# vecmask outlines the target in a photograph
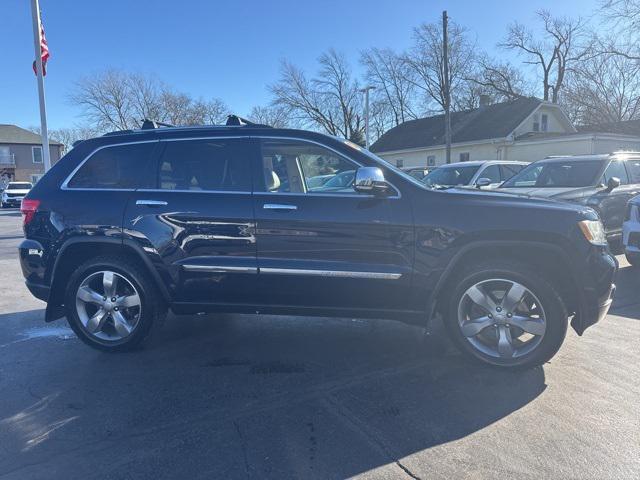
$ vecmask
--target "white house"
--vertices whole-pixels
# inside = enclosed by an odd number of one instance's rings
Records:
[[[490,105],[484,103],[477,109],[451,113],[452,137],[451,162],[495,159],[533,161],[554,155],[566,155],[607,153],[618,150],[640,150],[640,126],[635,122],[575,128],[559,105],[545,102],[535,98],[524,97],[512,101]],[[430,117],[408,121],[387,131],[371,147],[371,151],[397,166],[405,167],[422,166],[436,166],[445,163],[444,126],[443,114]]]

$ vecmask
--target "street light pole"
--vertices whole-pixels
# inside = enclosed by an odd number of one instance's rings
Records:
[[[368,150],[370,145],[369,124],[369,91],[375,89],[375,86],[368,85],[359,91],[365,93],[365,145]]]

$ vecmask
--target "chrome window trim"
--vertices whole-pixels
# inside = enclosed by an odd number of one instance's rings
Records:
[[[259,267],[259,273],[289,275],[302,275],[328,277],[353,278],[363,278],[389,280],[398,280],[402,275],[402,273],[380,272],[352,271],[347,271],[304,269],[284,268]]]
[[[190,190],[142,189],[106,188],[74,187],[69,187],[68,183],[83,165],[94,155],[102,149],[135,144],[170,142],[179,141],[188,141],[226,139],[258,139],[281,140],[290,140],[314,144],[327,149],[361,167],[363,166],[361,163],[347,156],[328,145],[312,140],[297,137],[285,136],[251,135],[228,135],[224,136],[214,136],[192,137],[158,139],[150,140],[141,140],[126,142],[122,142],[100,146],[90,152],[70,174],[65,179],[60,188],[62,190],[93,191],[132,191],[155,192],[225,193],[236,193],[240,194],[255,193],[274,195],[302,195],[306,196],[310,195],[322,197],[348,197],[371,198],[398,199],[402,197],[400,190],[391,183],[388,184],[395,190],[396,195],[391,196],[378,196],[369,194],[349,193],[328,193],[270,192],[259,192],[203,190],[194,191]]]
[[[195,194],[199,193],[218,194],[242,194],[249,195],[253,193],[250,191],[241,191],[231,190],[227,191],[223,190],[197,190],[175,189],[136,189],[135,192],[143,192],[166,193],[190,193]]]
[[[108,188],[74,187],[69,187],[68,184],[83,165],[99,151],[108,148],[127,145],[151,143],[158,143],[160,140],[155,139],[153,140],[141,140],[129,142],[124,142],[105,145],[98,147],[88,154],[65,179],[60,188],[62,190],[94,191],[134,191],[137,189],[113,188]]]
[[[240,266],[229,266],[207,265],[183,264],[182,266],[185,271],[195,271],[213,273],[247,273],[258,274],[258,267]]]

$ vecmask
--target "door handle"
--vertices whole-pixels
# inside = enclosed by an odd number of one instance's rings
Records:
[[[164,201],[154,200],[136,200],[136,205],[157,206],[164,206],[168,205],[168,202]]]
[[[262,209],[269,210],[297,210],[297,206],[288,204],[264,204]]]

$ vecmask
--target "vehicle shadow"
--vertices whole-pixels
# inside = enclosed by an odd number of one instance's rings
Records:
[[[163,472],[166,476],[201,477],[205,472],[230,478],[344,478],[396,463],[412,454],[469,436],[522,408],[546,390],[543,367],[512,374],[467,363],[439,335],[426,343],[420,329],[393,322],[260,316],[225,315],[200,317],[171,317],[152,345],[141,351],[115,355],[93,351],[76,339],[51,336],[20,342],[3,349],[0,370],[13,370],[11,377],[0,377],[4,400],[0,405],[0,443],[6,446],[0,453],[0,475],[12,472],[18,478],[41,477],[54,469],[58,474],[120,476],[143,476]],[[43,313],[37,311],[0,315],[0,325],[5,325],[13,314],[28,319]],[[65,322],[54,322],[50,327],[64,328]]]

